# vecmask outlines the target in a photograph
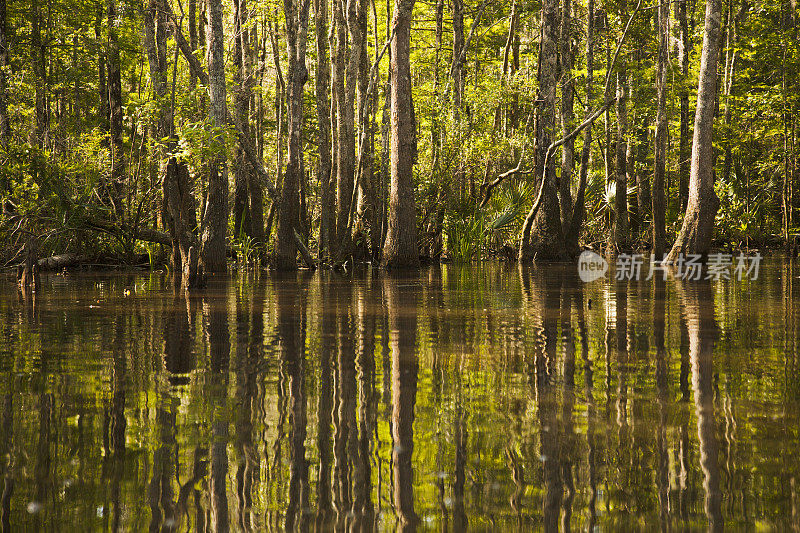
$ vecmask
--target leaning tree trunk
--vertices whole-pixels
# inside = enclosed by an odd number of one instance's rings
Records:
[[[719,204],[714,188],[713,147],[713,124],[716,104],[717,70],[720,49],[721,9],[721,0],[708,0],[706,7],[704,36],[699,77],[697,106],[695,118],[690,175],[688,205],[681,230],[668,258],[671,262],[677,260],[680,254],[707,254],[713,238],[714,220]]]
[[[299,222],[300,198],[300,183],[303,171],[302,135],[303,121],[303,88],[308,78],[308,73],[305,65],[309,9],[310,0],[284,0],[284,8],[286,23],[288,62],[287,80],[288,84],[288,160],[281,193],[280,208],[278,214],[277,242],[274,263],[276,269],[291,270],[297,268],[297,248],[295,235]]]
[[[561,260],[567,255],[563,236],[555,171],[555,161],[551,158],[545,162],[546,148],[554,141],[556,105],[556,75],[558,26],[557,0],[544,0],[542,8],[542,35],[539,80],[540,85],[539,98],[539,136],[537,140],[536,163],[536,176],[540,184],[540,198],[535,202],[524,223],[519,246],[518,260],[523,263],[532,260]]]
[[[656,78],[657,100],[657,107],[654,154],[654,172],[651,195],[652,201],[652,253],[660,260],[664,253],[666,244],[665,227],[665,195],[666,153],[667,130],[666,101],[667,49],[669,36],[668,32],[669,6],[668,0],[660,0],[658,15],[658,52]]]
[[[213,147],[214,154],[209,162],[208,199],[202,222],[202,246],[201,255],[204,272],[224,272],[226,268],[226,236],[228,212],[228,186],[227,171],[222,138],[216,131]],[[224,128],[227,122],[226,92],[224,62],[224,45],[222,0],[208,0],[209,23],[207,27],[209,89],[210,95],[209,117],[213,128]]]
[[[387,268],[418,267],[419,263],[414,192],[413,173],[415,133],[412,106],[410,59],[411,23],[414,0],[396,0],[393,26],[396,32],[391,44],[391,165],[390,210],[388,220],[388,230],[383,250],[383,265]]]

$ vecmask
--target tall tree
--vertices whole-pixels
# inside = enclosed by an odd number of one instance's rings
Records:
[[[348,31],[349,19],[353,19],[353,25],[357,26],[355,20],[356,0],[338,1],[333,3],[334,18],[336,29],[336,53],[334,58],[333,79],[336,107],[336,172],[337,178],[336,223],[337,255],[340,261],[350,252],[349,209],[353,193],[355,170],[355,127],[354,104],[358,65],[354,42],[348,48]],[[354,29],[356,33],[360,34],[360,30]]]
[[[41,23],[43,19],[39,0],[31,0],[31,24],[30,47],[31,63],[33,67],[35,94],[34,123],[31,132],[31,144],[41,147],[45,146],[48,127],[48,116],[46,99],[47,89],[46,52],[46,43],[42,40],[41,29]]]
[[[236,238],[243,234],[251,238],[257,246],[263,242],[263,197],[261,187],[255,172],[241,145],[237,148],[234,201],[234,231]],[[254,75],[249,12],[246,0],[234,0],[234,26],[235,30],[234,53],[235,80],[237,84],[235,100],[235,114],[245,133],[250,134],[250,106],[253,95]]]
[[[108,0],[107,5],[108,37],[108,80],[110,121],[109,125],[111,158],[110,199],[116,216],[120,219],[124,219],[124,212],[122,202],[124,173],[125,173],[123,134],[122,86],[121,81],[121,69],[117,27],[119,23],[116,11],[116,0]]]
[[[227,123],[226,89],[224,65],[224,44],[222,0],[208,0],[208,15],[209,21],[206,31],[208,51],[208,70],[210,101],[209,118],[214,131],[213,154],[209,162],[208,197],[202,224],[202,244],[201,255],[204,272],[223,272],[227,269],[226,258],[226,239],[228,212],[228,183],[226,159],[224,153],[224,139],[222,130]]]
[[[565,233],[567,251],[572,255],[576,255],[579,248],[579,238],[585,215],[585,194],[591,155],[592,131],[592,123],[589,123],[585,130],[581,158],[581,164],[579,172],[579,182],[575,200],[570,219],[570,223]],[[594,31],[595,7],[594,0],[588,0],[587,7],[586,56],[586,63],[585,118],[589,118],[592,112],[594,65]]]
[[[303,155],[302,146],[303,112],[303,88],[308,78],[308,72],[305,64],[310,0],[284,0],[284,10],[286,25],[288,64],[287,77],[288,85],[288,161],[281,193],[275,257],[275,268],[287,270],[297,268],[297,247],[295,236],[299,222],[300,198],[300,183],[303,178]]]
[[[657,102],[654,155],[654,171],[651,195],[652,203],[652,250],[656,257],[660,260],[664,254],[666,245],[665,226],[665,188],[667,128],[666,101],[667,49],[669,38],[668,28],[669,14],[669,0],[660,0],[658,12],[658,50],[656,74],[656,82]]]
[[[6,0],[0,0],[0,147],[7,148],[11,133],[8,111],[7,79],[6,72],[10,64],[10,57],[8,49],[7,28],[7,19]]]
[[[561,128],[564,136],[568,135],[574,127],[574,84],[572,71],[573,65],[572,36],[571,27],[572,23],[571,6],[571,0],[563,0],[560,35],[560,63],[562,96],[561,105]],[[565,142],[562,148],[561,174],[559,178],[559,190],[562,226],[565,228],[571,223],[572,207],[571,189],[574,158],[574,138]]]
[[[687,14],[687,0],[676,0],[674,4],[675,16],[678,22],[679,33],[678,46],[678,61],[680,69],[680,87],[679,91],[680,109],[680,133],[678,154],[679,158],[679,199],[681,211],[685,210],[688,198],[688,185],[690,170],[689,130],[690,126],[689,93],[688,83],[689,79],[689,68],[691,44]],[[666,19],[668,19],[669,8],[667,7]]]
[[[411,26],[412,13],[415,0],[395,0],[394,17],[393,21],[394,35],[391,45],[391,179],[388,230],[383,250],[383,265],[388,268],[411,267],[419,267],[413,173],[415,143],[410,62]]]
[[[321,211],[319,240],[320,244],[320,258],[330,256],[334,244],[335,224],[335,195],[334,184],[331,180],[331,165],[330,102],[329,98],[330,72],[328,44],[328,0],[314,0],[316,43],[316,67],[315,86],[318,133],[317,141],[318,159],[316,170],[321,196]]]
[[[617,101],[616,105],[617,125],[617,132],[615,162],[615,200],[613,224],[609,238],[612,249],[618,250],[627,248],[629,239],[628,215],[627,182],[627,131],[628,113],[627,106],[629,85],[628,80],[626,55],[624,51],[619,56],[616,75],[617,87]],[[622,0],[620,12],[624,19],[627,14],[627,2]]]
[[[373,181],[373,149],[374,141],[372,131],[372,113],[373,101],[369,94],[371,72],[368,57],[367,43],[368,39],[367,18],[367,9],[369,0],[358,0],[356,14],[356,21],[360,38],[358,42],[354,39],[354,46],[357,50],[358,76],[357,91],[358,151],[356,169],[358,186],[354,194],[358,198],[355,206],[351,205],[351,211],[355,208],[356,222],[356,233],[367,231],[369,235],[369,246],[372,257],[377,257],[380,247],[378,231],[376,231],[377,222]],[[351,218],[355,215],[351,213]]]
[[[538,133],[535,174],[540,188],[539,196],[525,220],[520,241],[518,258],[521,263],[534,259],[543,260],[562,260],[566,254],[565,243],[562,234],[561,218],[557,188],[555,169],[555,161],[551,158],[545,161],[546,148],[555,140],[556,92],[556,74],[558,53],[557,42],[559,29],[558,18],[558,0],[544,0],[542,6],[542,24],[539,69],[538,122]]]
[[[698,85],[697,107],[695,117],[689,188],[689,199],[681,230],[670,252],[668,259],[675,262],[680,254],[707,254],[713,238],[714,220],[719,204],[714,188],[715,178],[713,164],[713,126],[716,104],[717,82],[717,69],[721,43],[720,38],[722,9],[720,0],[708,0],[706,6],[704,34]]]

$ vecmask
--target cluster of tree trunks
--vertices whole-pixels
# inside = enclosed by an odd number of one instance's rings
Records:
[[[278,30],[269,22],[260,35],[247,0],[233,1],[233,106],[228,108],[224,61],[223,3],[219,0],[188,3],[188,42],[168,0],[145,0],[143,40],[156,110],[149,132],[163,194],[162,223],[172,249],[172,267],[186,287],[202,285],[205,274],[226,271],[228,220],[233,215],[234,238],[247,237],[257,249],[264,249],[275,223],[274,267],[295,270],[298,252],[309,267],[316,264],[306,245],[313,231],[306,198],[303,95],[309,76],[306,55],[312,0],[284,0],[286,77],[281,66]],[[670,4],[664,0],[657,5],[656,109],[652,187],[645,165],[649,124],[629,103],[640,88],[628,73],[628,63],[642,58],[625,40],[631,25],[649,25],[638,3],[631,13],[626,0],[617,3],[619,19],[627,22],[621,35],[613,35],[607,16],[589,2],[585,37],[585,93],[583,122],[575,125],[575,55],[579,38],[572,0],[542,0],[538,61],[538,95],[528,110],[518,100],[495,107],[494,130],[519,131],[526,111],[525,132],[533,124],[535,146],[516,155],[519,164],[489,184],[492,163],[486,165],[481,206],[485,205],[493,188],[511,174],[532,174],[537,195],[522,226],[518,246],[518,261],[559,260],[578,255],[595,120],[614,106],[616,133],[606,123],[606,177],[615,190],[607,242],[612,252],[635,246],[634,237],[651,211],[652,250],[659,257],[667,248],[665,228],[668,135],[667,82],[670,38],[676,43],[680,78],[679,199],[686,217],[669,257],[673,260],[681,253],[707,253],[718,203],[714,190],[713,118],[718,108],[718,64],[723,43],[726,49],[723,86],[725,123],[730,125],[735,96],[734,71],[738,25],[747,10],[711,0],[707,4],[693,137],[689,154],[689,94],[685,81],[689,75],[690,30],[685,0],[675,2],[676,36],[670,35]],[[380,54],[375,14],[375,65],[368,56],[368,0],[314,1],[316,144],[318,155],[313,173],[319,185],[318,260],[342,264],[352,257],[378,259],[387,267],[416,267],[420,259],[413,168],[416,163],[417,137],[410,64],[413,0],[397,0],[386,26],[387,42]],[[107,134],[110,168],[100,185],[100,197],[115,217],[115,223],[97,222],[98,229],[138,227],[136,216],[123,210],[126,179],[118,4],[107,0],[99,6],[95,21],[95,37],[104,43],[97,52],[101,124]],[[175,112],[176,73],[179,52],[189,65],[192,87],[199,81],[206,89],[211,153],[193,174],[186,162],[176,157]],[[434,91],[450,99],[458,136],[469,109],[464,104],[467,53],[487,2],[481,2],[465,40],[463,0],[452,0],[452,54],[445,89],[441,91],[439,73],[445,4],[437,0]],[[35,94],[30,143],[45,150],[50,136],[46,44],[40,26],[42,5],[31,1],[29,50]],[[424,252],[436,257],[441,253],[445,202],[453,195],[476,197],[474,183],[458,162],[449,165],[450,176],[434,186],[423,214]],[[253,86],[263,73],[268,37],[271,41],[276,74],[277,163],[274,182],[262,160],[264,139],[260,104]],[[6,146],[11,134],[7,96],[8,51],[5,0],[0,0],[0,146]],[[506,87],[519,66],[519,40],[525,8],[514,0],[503,55],[501,86]],[[375,168],[374,140],[379,64],[388,47],[390,66],[384,98],[381,167]],[[602,105],[595,107],[594,59],[598,30],[606,34],[606,71]],[[784,234],[789,237],[794,161],[786,155],[782,193]],[[234,129],[239,142],[233,159],[233,213],[228,212],[228,165],[224,143],[225,129]],[[435,172],[445,174],[440,116],[431,120],[432,165]],[[796,136],[791,111],[787,107],[783,150],[788,154]],[[138,228],[128,236],[163,242],[165,233]],[[207,47],[207,71],[194,54],[204,33]],[[725,180],[732,169],[730,142],[725,143]],[[796,28],[793,11],[788,10],[782,28]],[[176,40],[173,65],[167,53],[168,36]],[[628,186],[637,184],[636,203],[629,205]],[[576,155],[575,140],[583,132],[583,151]],[[532,154],[532,170],[523,170],[525,155]],[[783,70],[783,91],[789,92],[790,76]],[[264,188],[272,203],[264,218]],[[36,180],[38,159],[33,159],[31,172]]]

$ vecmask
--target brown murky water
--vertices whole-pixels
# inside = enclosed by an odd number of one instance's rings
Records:
[[[367,270],[351,274],[243,275],[213,280],[208,290],[186,298],[175,296],[161,275],[74,275],[45,277],[35,303],[18,301],[11,279],[0,282],[0,515],[2,531],[63,530],[177,530],[390,529],[401,527],[436,530],[495,529],[591,530],[749,528],[791,529],[800,521],[800,367],[798,356],[800,267],[779,256],[762,265],[758,281],[579,282],[574,265],[524,270],[495,264],[432,267],[410,277],[387,277]]]

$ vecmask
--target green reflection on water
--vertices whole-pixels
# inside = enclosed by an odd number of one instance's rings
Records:
[[[45,277],[36,301],[20,302],[10,281],[0,285],[0,459],[0,526],[5,530],[106,530],[423,529],[701,529],[754,524],[783,530],[798,522],[800,380],[797,348],[800,296],[797,265],[779,256],[763,264],[759,280],[739,282],[579,282],[573,266],[522,269],[494,264],[433,267],[399,278],[362,270],[347,278],[333,273],[266,274],[214,279],[207,291],[182,298],[162,276],[80,275]]]

